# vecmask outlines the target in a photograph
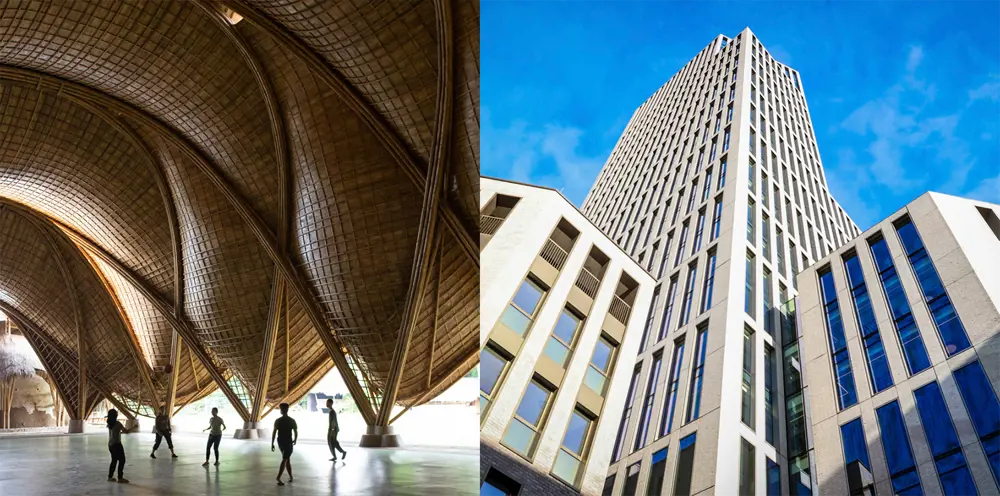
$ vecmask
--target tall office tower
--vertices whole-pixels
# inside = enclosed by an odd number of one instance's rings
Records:
[[[815,443],[816,486],[821,494],[901,494],[994,495],[1000,493],[1000,261],[1000,206],[936,193],[926,193],[799,275],[800,294],[796,299],[804,384],[810,396],[809,418]]]
[[[808,494],[813,484],[803,397],[797,386],[783,381],[800,363],[794,341],[782,342],[780,313],[775,307],[796,295],[794,275],[860,232],[828,192],[799,73],[773,59],[748,28],[734,38],[719,36],[636,110],[583,205],[583,212],[659,280],[632,379],[639,387],[632,388],[618,434],[604,494],[789,494]]]

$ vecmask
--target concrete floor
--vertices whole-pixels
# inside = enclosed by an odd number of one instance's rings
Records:
[[[271,452],[269,441],[241,441],[224,434],[220,449],[220,466],[203,467],[206,437],[190,434],[174,434],[174,446],[179,458],[171,460],[164,442],[154,460],[148,457],[155,437],[151,434],[122,435],[127,461],[124,475],[132,484],[118,484],[105,481],[110,461],[106,433],[29,437],[19,436],[0,438],[0,494],[7,495],[151,495],[173,494],[188,496],[203,494],[245,495],[254,494],[297,495],[415,495],[445,494],[452,496],[478,494],[479,450],[457,449],[361,449],[354,445],[343,445],[349,454],[346,461],[331,462],[325,443],[299,442],[292,456],[295,481],[282,487],[277,486],[275,479],[281,455]]]

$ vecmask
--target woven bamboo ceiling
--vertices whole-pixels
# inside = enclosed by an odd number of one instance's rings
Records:
[[[424,403],[470,370],[478,360],[478,227],[479,117],[478,2],[431,0],[371,2],[365,0],[129,1],[0,1],[0,306],[35,346],[75,419],[87,414],[103,396],[133,416],[167,404],[176,409],[221,387],[245,420],[257,420],[277,403],[298,399],[332,368],[339,369],[368,424],[386,424],[390,406]]]

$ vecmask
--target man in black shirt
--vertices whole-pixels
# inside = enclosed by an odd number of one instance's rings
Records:
[[[155,420],[155,440],[150,457],[155,459],[155,453],[160,445],[164,438],[171,453],[171,458],[177,458],[172,444],[170,420],[166,413],[166,407],[161,406]]]
[[[282,460],[277,478],[277,484],[281,486],[285,485],[280,478],[287,467],[289,477],[288,482],[293,482],[292,466],[290,458],[298,436],[296,421],[287,415],[289,406],[286,402],[279,405],[281,416],[274,422],[274,428],[272,432],[272,443],[271,450],[274,451],[275,438],[277,438],[278,445],[282,455]]]
[[[339,424],[337,420],[336,412],[333,408],[333,398],[328,398],[326,402],[326,406],[329,411],[328,444],[330,451],[333,456],[332,461],[337,462],[337,456],[336,452],[340,451],[342,458],[346,459],[346,453],[342,448],[337,438],[339,433]]]

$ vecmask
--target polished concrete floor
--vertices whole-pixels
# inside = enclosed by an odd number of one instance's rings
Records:
[[[202,494],[223,495],[273,494],[278,495],[443,495],[452,496],[478,494],[479,450],[459,449],[363,449],[346,444],[347,461],[331,462],[325,443],[299,442],[292,456],[295,481],[279,488],[275,480],[281,455],[271,452],[269,441],[240,441],[224,435],[220,448],[220,466],[203,467],[206,437],[190,434],[175,434],[174,444],[178,459],[171,459],[164,443],[153,460],[148,457],[155,437],[151,434],[122,435],[127,459],[125,476],[132,484],[118,484],[105,481],[110,460],[106,433],[29,437],[17,436],[0,438],[0,495],[153,495],[172,494],[189,496]]]

